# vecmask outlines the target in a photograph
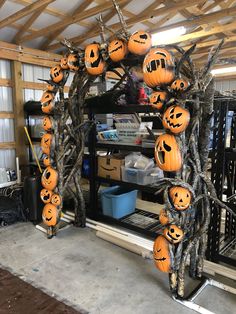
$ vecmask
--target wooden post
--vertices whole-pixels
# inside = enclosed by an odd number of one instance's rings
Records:
[[[16,154],[19,158],[20,165],[25,165],[28,163],[27,152],[27,148],[25,142],[25,136],[24,129],[25,121],[24,117],[23,100],[23,95],[22,72],[22,66],[21,62],[17,61],[12,61],[12,69],[13,97],[14,111],[15,119],[14,123],[15,127],[15,134],[16,150]]]

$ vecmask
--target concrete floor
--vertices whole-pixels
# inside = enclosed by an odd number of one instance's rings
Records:
[[[95,232],[89,229],[78,229],[71,227],[58,233],[57,237],[51,240],[47,240],[44,234],[39,231],[30,223],[20,223],[8,227],[0,228],[0,264],[11,269],[15,273],[20,274],[22,278],[42,288],[61,299],[66,300],[76,308],[94,314],[154,314],[158,313],[179,314],[196,313],[171,300],[168,290],[168,276],[156,270],[151,260],[145,260],[141,257],[100,239],[96,237]],[[236,296],[212,287],[208,287],[196,301],[216,313],[232,314],[236,312]]]

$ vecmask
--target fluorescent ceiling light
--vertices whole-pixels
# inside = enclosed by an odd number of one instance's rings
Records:
[[[232,67],[221,68],[215,69],[211,71],[212,75],[223,74],[236,72],[236,66],[232,66]]]
[[[180,26],[182,27],[179,27],[168,30],[161,32],[159,32],[152,34],[152,44],[153,46],[158,45],[169,44],[178,42],[179,37],[184,34],[186,33],[186,29],[184,26]]]

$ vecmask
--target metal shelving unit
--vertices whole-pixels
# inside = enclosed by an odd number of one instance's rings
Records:
[[[232,197],[230,201],[227,200],[236,192],[236,180],[235,182],[236,169],[236,100],[228,98],[215,99],[214,108],[214,124],[213,147],[212,151],[210,155],[212,162],[211,178],[216,190],[218,196],[222,201],[226,199],[226,205],[236,212],[236,197]],[[231,214],[211,203],[211,217],[208,238],[207,258],[212,261],[217,262],[223,262],[236,267],[236,220]],[[233,115],[230,130],[230,144],[228,148],[226,147],[227,129],[228,128],[227,119],[229,111],[233,111]]]
[[[143,147],[139,145],[115,142],[97,142],[96,137],[96,126],[94,125],[91,130],[89,136],[88,143],[90,162],[90,175],[89,179],[90,183],[90,210],[87,215],[93,219],[115,225],[119,225],[125,228],[132,230],[150,237],[154,239],[160,231],[160,225],[158,215],[138,209],[135,210],[135,213],[121,218],[122,219],[116,219],[103,215],[100,208],[98,191],[101,183],[111,185],[118,185],[123,186],[129,189],[136,189],[143,192],[154,194],[155,190],[153,187],[149,186],[135,184],[127,182],[98,177],[97,174],[97,151],[100,149],[111,151],[115,150],[122,151],[139,151],[144,154],[153,154],[154,147],[150,148]],[[109,104],[104,104],[99,97],[93,99],[93,101],[89,100],[87,102],[87,106],[86,110],[90,120],[95,120],[96,114],[119,113],[144,113],[155,112],[150,106],[135,105],[125,106],[120,106]]]

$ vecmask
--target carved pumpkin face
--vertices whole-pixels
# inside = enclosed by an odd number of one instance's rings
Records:
[[[51,165],[52,163],[52,161],[49,156],[47,156],[43,158],[43,163],[45,167],[47,167]]]
[[[190,206],[191,202],[192,196],[191,192],[186,188],[179,186],[174,186],[169,189],[169,195],[171,199],[172,203],[176,210],[181,211],[186,209]]]
[[[40,193],[40,197],[41,199],[45,204],[50,203],[52,195],[53,195],[52,191],[47,189],[42,189]]]
[[[153,107],[159,110],[163,107],[163,105],[165,102],[167,98],[167,93],[162,91],[156,91],[158,92],[153,92],[150,97],[150,103],[152,106]]]
[[[58,181],[58,172],[51,167],[49,165],[44,171],[42,175],[41,180],[42,185],[45,189],[54,190],[57,185]]]
[[[50,149],[52,144],[53,138],[52,134],[46,133],[42,136],[41,143],[42,152],[45,154],[48,155],[50,154]]]
[[[177,226],[173,224],[170,225],[164,229],[163,233],[166,239],[170,242],[174,244],[179,243],[183,238],[184,234],[182,230]]]
[[[69,67],[67,63],[67,58],[65,57],[60,60],[60,64],[61,68],[65,70],[69,69]]]
[[[159,220],[162,226],[163,225],[167,225],[169,222],[169,221],[166,210],[165,209],[161,209],[159,215]]]
[[[43,119],[43,121],[42,126],[43,124],[43,129],[46,131],[52,131],[53,127],[53,123],[52,118],[51,118],[47,116],[46,115]]]
[[[167,85],[171,83],[174,79],[174,60],[171,54],[167,50],[160,48],[154,48],[150,50],[150,51],[146,56],[143,63],[143,78],[145,82],[148,86],[154,88],[152,87]]]
[[[67,59],[67,63],[69,68],[70,68],[70,70],[74,71],[78,71],[79,69],[79,56],[77,54],[73,53],[69,55]]]
[[[162,120],[164,128],[169,129],[172,133],[177,134],[178,134],[184,131],[187,127],[189,123],[190,117],[189,111],[179,106],[170,106],[165,112],[163,116],[163,120]]]
[[[56,206],[59,206],[61,203],[62,202],[61,197],[59,194],[53,194],[51,199],[51,203]]]
[[[151,46],[151,37],[149,33],[141,30],[133,33],[130,37],[128,43],[128,50],[132,53],[138,55],[144,55],[150,50]]]
[[[183,79],[177,78],[179,79],[174,80],[172,84],[171,85],[171,89],[174,91],[179,92],[183,92],[188,88],[189,84],[189,82]]]
[[[58,223],[59,219],[57,208],[52,204],[46,204],[43,209],[42,216],[44,224],[46,224],[48,226],[54,226]]]
[[[119,61],[123,60],[127,53],[127,46],[125,42],[119,39],[114,39],[116,40],[111,41],[108,46],[108,53],[111,60],[115,62],[119,62]]]
[[[64,76],[63,71],[60,65],[58,65],[50,69],[50,75],[53,82],[58,83],[62,82],[64,78]]]
[[[102,58],[100,51],[100,45],[96,43],[88,45],[85,49],[85,65],[87,70],[89,74],[94,75],[99,75],[103,73],[105,68],[105,63],[103,59]]]
[[[161,169],[168,172],[181,170],[182,165],[182,159],[179,147],[174,135],[164,134],[158,137],[155,144],[155,159],[158,166]]]
[[[51,92],[45,91],[47,92],[44,92],[42,96],[40,101],[42,105],[41,109],[42,109],[43,112],[47,114],[51,113],[54,107],[54,101],[53,103],[54,97],[54,96]]]
[[[165,238],[165,237],[161,235],[157,237],[154,243],[153,250],[153,256],[155,265],[160,271],[165,272],[171,272],[171,258],[169,250],[169,243]]]

